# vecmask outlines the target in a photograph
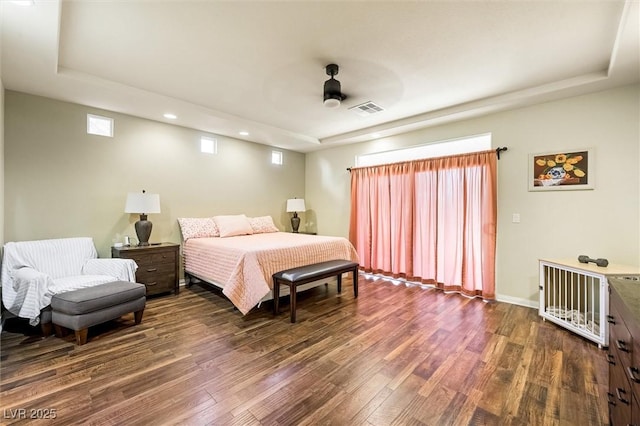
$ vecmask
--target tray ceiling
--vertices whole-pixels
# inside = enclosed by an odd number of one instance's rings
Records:
[[[638,2],[611,1],[541,2],[456,2],[262,1],[66,2],[36,0],[30,8],[2,1],[2,78],[5,88],[161,121],[167,111],[179,117],[170,122],[212,133],[303,152],[386,136],[462,118],[640,81],[638,28],[640,19]],[[322,90],[328,63],[338,63],[342,91],[348,96],[336,110],[323,107]],[[361,116],[348,108],[370,101],[385,109],[369,116]]]

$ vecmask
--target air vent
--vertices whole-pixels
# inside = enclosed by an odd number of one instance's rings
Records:
[[[370,101],[358,105],[350,108],[348,108],[356,113],[361,116],[368,116],[379,112],[385,110],[382,107]]]

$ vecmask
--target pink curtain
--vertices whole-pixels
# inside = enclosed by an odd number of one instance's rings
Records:
[[[431,284],[448,291],[458,291],[464,294],[491,299],[495,299],[495,256],[497,203],[496,184],[497,164],[495,151],[483,152],[370,167],[351,169],[351,200],[350,239],[359,253],[361,266],[366,271]]]

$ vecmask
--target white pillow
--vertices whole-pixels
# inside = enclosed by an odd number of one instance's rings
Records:
[[[278,232],[279,230],[275,225],[271,216],[263,216],[259,217],[248,218],[251,225],[254,234]]]
[[[220,232],[220,237],[226,237],[242,235],[248,235],[253,234],[253,229],[249,221],[243,213],[242,215],[228,215],[214,216],[213,218]]]

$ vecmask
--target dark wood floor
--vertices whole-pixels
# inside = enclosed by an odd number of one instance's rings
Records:
[[[315,288],[299,298],[298,323],[290,324],[285,300],[282,314],[274,319],[269,302],[244,317],[217,292],[195,285],[177,295],[148,300],[142,324],[134,326],[133,315],[90,329],[88,344],[76,347],[72,336],[41,338],[20,321],[8,320],[2,333],[0,401],[4,424],[16,423],[16,417],[46,414],[54,410],[57,418],[45,424],[130,424],[313,425],[556,425],[600,425],[608,422],[606,397],[607,371],[605,352],[596,345],[539,318],[536,310],[503,303],[486,303],[439,291],[365,280],[361,276],[359,298],[354,300],[349,279],[339,296],[333,286]]]

